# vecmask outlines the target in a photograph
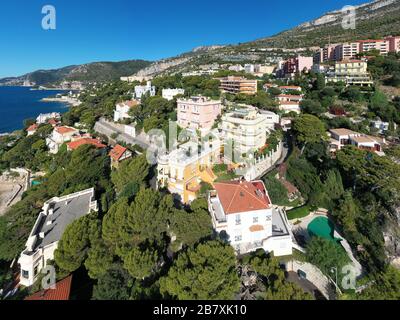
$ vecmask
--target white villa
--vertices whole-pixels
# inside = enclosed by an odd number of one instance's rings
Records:
[[[328,133],[330,137],[330,152],[334,153],[342,148],[347,145],[351,145],[355,146],[360,149],[369,151],[377,153],[379,155],[384,155],[382,150],[382,146],[386,143],[385,139],[363,134],[344,128],[330,129]]]
[[[260,112],[254,107],[247,106],[236,110],[235,111],[227,113],[223,115],[221,124],[222,136],[225,141],[232,140],[236,150],[242,154],[247,153],[252,150],[255,151],[265,146],[267,138],[267,134],[274,129],[275,125],[280,123],[279,116],[271,112]]]
[[[61,197],[56,197],[45,202],[42,211],[39,215],[27,241],[25,249],[20,256],[18,262],[21,268],[21,273],[20,284],[26,287],[33,286],[38,277],[42,268],[46,267],[48,260],[53,260],[55,251],[66,227],[74,221],[88,214],[92,211],[97,211],[97,201],[94,200],[94,188]]]
[[[53,112],[51,113],[41,114],[37,117],[36,122],[38,124],[46,124],[48,120],[53,119],[61,119],[61,114],[57,112]]]
[[[292,235],[290,226],[286,216],[285,212],[278,208],[274,208],[264,184],[262,181],[233,181],[229,182],[214,183],[215,190],[209,192],[208,203],[214,229],[231,244],[237,254],[245,254],[259,249],[263,249],[268,253],[273,252],[275,256],[283,256],[292,254]]]
[[[303,95],[282,94],[277,96],[278,101],[280,110],[286,112],[284,113],[294,112],[298,114],[300,114],[301,110],[300,108],[300,104],[303,99]]]
[[[46,144],[49,149],[49,152],[53,154],[57,154],[61,145],[72,140],[73,137],[80,134],[79,130],[75,128],[66,126],[61,126],[59,127],[55,127],[53,131],[51,136],[46,139]]]
[[[185,90],[184,89],[176,88],[174,89],[163,89],[162,92],[162,97],[167,100],[171,101],[173,100],[175,96],[179,95],[183,95],[185,94]]]
[[[117,104],[114,113],[114,122],[118,122],[118,121],[131,118],[130,114],[129,116],[129,111],[133,108],[139,105],[139,101],[135,100],[130,100],[128,101],[122,102]]]
[[[151,81],[148,81],[146,85],[144,86],[135,86],[135,98],[140,100],[144,94],[149,93],[151,97],[156,95],[156,87],[151,85]]]

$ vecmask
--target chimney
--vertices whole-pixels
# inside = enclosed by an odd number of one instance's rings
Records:
[[[45,237],[45,233],[44,232],[40,232],[42,233],[39,233],[39,237],[42,239],[46,238]]]
[[[50,208],[48,214],[50,216],[54,214],[54,209],[52,208]]]
[[[46,226],[49,226],[53,224],[53,222],[54,221],[50,220],[46,223]]]

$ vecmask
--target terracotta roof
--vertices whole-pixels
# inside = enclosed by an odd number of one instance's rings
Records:
[[[78,131],[77,130],[77,129],[70,127],[63,126],[59,127],[55,128],[55,129],[58,133],[63,134],[74,132]]]
[[[30,301],[37,300],[60,301],[65,301],[69,300],[71,291],[72,281],[72,275],[70,275],[70,276],[64,279],[57,283],[56,284],[56,288],[54,289],[43,290],[32,295],[24,299]]]
[[[250,182],[244,181],[242,182],[236,181],[228,182],[215,183],[214,186],[219,198],[225,214],[232,214],[244,212],[268,209],[270,206],[271,202],[268,196],[263,182],[259,181]]]
[[[106,148],[106,145],[102,144],[99,140],[91,138],[84,138],[68,143],[67,145],[70,150],[74,150],[78,148],[83,145],[87,145],[89,144],[94,146],[99,149]]]
[[[134,107],[139,105],[139,101],[135,100],[129,100],[127,101],[126,101],[122,103],[119,104],[122,105],[126,105],[130,108]]]
[[[109,156],[113,158],[114,160],[119,161],[119,160],[127,150],[128,149],[120,145],[117,145],[110,151]]]
[[[58,120],[57,120],[53,118],[49,120],[48,123],[48,124],[53,125],[54,125],[58,124]]]
[[[31,131],[35,131],[37,130],[39,126],[36,124],[32,124],[32,125],[28,127],[26,131],[31,132]]]

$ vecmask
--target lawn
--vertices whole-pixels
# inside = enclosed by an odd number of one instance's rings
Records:
[[[303,218],[309,215],[311,210],[310,211],[310,207],[307,205],[300,207],[287,211],[287,216],[289,220],[291,220]]]

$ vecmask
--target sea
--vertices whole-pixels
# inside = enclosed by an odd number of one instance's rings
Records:
[[[24,120],[37,117],[41,113],[57,112],[62,113],[67,112],[69,108],[68,104],[57,102],[42,102],[41,99],[53,96],[59,93],[66,92],[61,90],[32,90],[28,87],[16,87],[0,86],[0,134],[10,133],[16,130],[22,129]]]

